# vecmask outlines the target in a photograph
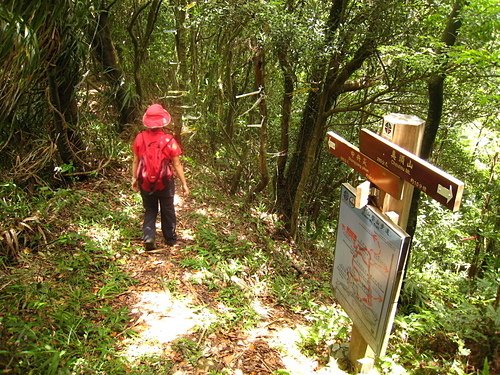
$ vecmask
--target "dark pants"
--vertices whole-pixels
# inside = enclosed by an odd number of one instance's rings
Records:
[[[152,193],[141,191],[141,195],[145,211],[143,225],[143,240],[146,242],[154,242],[156,233],[156,220],[158,213],[160,207],[161,228],[164,239],[167,244],[173,244],[176,240],[176,216],[174,204],[175,187],[174,180],[171,179],[166,189]]]

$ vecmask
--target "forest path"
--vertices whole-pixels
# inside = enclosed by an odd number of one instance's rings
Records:
[[[302,354],[298,346],[302,336],[311,324],[303,314],[294,312],[287,306],[278,302],[265,284],[264,275],[271,267],[258,274],[245,272],[230,272],[232,259],[225,259],[227,269],[223,272],[214,270],[214,265],[206,264],[199,254],[211,257],[207,252],[216,251],[224,239],[199,236],[200,225],[216,217],[222,235],[248,239],[255,235],[252,225],[235,217],[230,202],[215,199],[201,200],[194,187],[194,197],[176,197],[177,225],[179,243],[173,247],[161,247],[153,252],[145,252],[137,239],[134,248],[138,250],[121,268],[138,282],[116,298],[117,307],[126,307],[131,311],[129,325],[136,335],[119,337],[118,351],[131,362],[132,367],[142,364],[172,374],[346,374],[332,358],[327,365]],[[337,355],[343,360],[346,353],[346,345],[337,346]],[[157,238],[161,238],[160,230],[157,226]],[[241,309],[237,306],[241,297]],[[249,307],[243,306],[249,301]]]

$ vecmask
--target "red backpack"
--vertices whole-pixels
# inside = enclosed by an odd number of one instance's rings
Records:
[[[138,171],[138,179],[139,187],[144,191],[149,192],[162,191],[167,185],[169,180],[172,176],[172,172],[170,168],[170,159],[166,155],[164,151],[166,146],[170,143],[173,138],[172,136],[161,132],[149,134],[148,132],[142,132],[141,136],[145,151],[139,162]]]

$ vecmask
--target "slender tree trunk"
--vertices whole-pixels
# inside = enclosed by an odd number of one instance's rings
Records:
[[[133,73],[137,98],[137,106],[140,107],[143,100],[143,91],[141,73],[141,67],[146,57],[147,47],[149,46],[159,12],[162,0],[152,0],[145,3],[137,9],[135,10],[127,27],[127,30],[131,40],[134,52],[133,67]],[[138,23],[138,19],[141,14],[150,5],[145,28],[140,34],[143,36],[139,37],[136,30]]]
[[[259,111],[261,119],[261,125],[259,129],[259,173],[260,179],[257,185],[252,190],[248,196],[246,201],[251,202],[255,197],[255,195],[261,192],[267,187],[269,180],[269,174],[267,164],[267,148],[268,134],[267,130],[268,118],[267,104],[265,94],[265,51],[261,45],[257,45],[255,48],[255,52],[253,58],[253,62],[255,77],[255,88],[260,90],[259,106]]]
[[[500,230],[500,210],[498,192],[495,188],[486,189],[482,210],[481,208],[480,222],[484,224],[488,219],[489,214],[494,217],[494,222],[492,231],[493,235],[485,236],[478,230],[476,232],[476,244],[474,253],[470,263],[470,267],[468,271],[468,275],[469,279],[475,279],[481,272],[482,265],[485,257],[481,255],[483,249],[484,255],[496,256],[495,251],[497,242],[495,236]],[[499,155],[497,152],[492,161],[489,172],[490,174],[489,180],[487,186],[489,187],[494,184],[496,179],[495,172]]]
[[[233,77],[229,78],[230,74],[228,73],[233,70],[228,66],[226,71],[227,73],[226,78],[230,80],[230,84],[226,83],[226,86],[232,86],[231,90],[228,89],[230,97],[227,99],[229,107],[226,122],[225,132],[226,140],[226,144],[229,144],[234,151],[233,153],[238,159],[238,165],[233,176],[231,185],[230,194],[234,195],[238,191],[245,167],[247,164],[247,158],[251,150],[251,140],[253,135],[251,131],[245,128],[243,139],[241,143],[241,152],[238,151],[235,144],[233,135],[234,131],[234,124],[237,107],[236,95],[237,91]],[[245,93],[248,89],[247,85],[252,72],[253,64],[249,63],[246,70],[245,79],[242,86],[242,89]],[[251,124],[256,123],[258,115],[255,111],[248,111],[248,123]],[[228,130],[229,122],[232,122],[230,127]],[[231,134],[227,133],[230,129]],[[234,55],[231,52],[230,55]]]
[[[183,126],[183,122],[182,118],[185,93],[189,80],[187,55],[188,37],[186,34],[186,28],[185,24],[186,20],[186,7],[188,3],[186,0],[170,0],[170,3],[174,10],[176,31],[175,36],[175,43],[177,59],[177,68],[173,78],[174,78],[175,88],[180,94],[174,98],[171,102],[172,117],[177,140],[182,143],[181,135]]]
[[[225,86],[228,98],[227,96],[226,100],[227,104],[227,109],[225,119],[225,133],[228,138],[233,139],[234,133],[234,124],[236,113],[236,90],[236,86],[233,77],[232,73],[233,67],[233,54],[231,50],[228,50],[227,56],[225,64],[224,64],[226,68],[225,73]]]
[[[280,142],[279,153],[277,158],[276,183],[275,181],[276,190],[275,194],[277,195],[285,191],[285,170],[288,158],[289,146],[289,130],[290,124],[295,76],[287,55],[287,50],[285,46],[281,46],[277,54],[281,69],[283,73],[284,85],[284,91],[282,99],[280,127]],[[277,196],[277,200],[283,201],[283,198],[279,199]]]
[[[443,94],[444,90],[444,81],[446,77],[444,71],[446,67],[446,62],[444,62],[441,70],[433,74],[428,81],[428,90],[429,104],[420,157],[426,160],[430,157],[440,124],[442,116],[443,104],[444,98]],[[448,19],[446,27],[442,35],[441,40],[448,48],[455,44],[461,22],[459,15],[462,8],[467,2],[463,0],[457,0],[454,5]],[[409,214],[407,228],[407,232],[412,238],[416,230],[418,209],[420,198],[420,190],[414,188]]]
[[[130,96],[127,91],[127,84],[124,84],[124,74],[118,60],[115,47],[113,42],[109,25],[109,9],[102,9],[97,20],[97,28],[95,36],[92,40],[93,53],[96,59],[102,67],[102,71],[110,86],[113,93],[113,101],[116,109],[119,114],[118,126],[116,130],[121,133],[127,124],[133,123],[137,115],[137,111],[135,101]]]
[[[191,87],[198,92],[198,87],[199,83],[198,78],[198,46],[197,44],[198,28],[192,27],[189,34],[190,42],[190,59],[191,63],[190,74]]]
[[[248,145],[251,136],[250,132],[246,132],[244,136],[243,146],[241,154],[236,153],[238,158],[238,164],[236,169],[231,179],[231,184],[229,194],[234,195],[238,192],[245,168],[248,155],[250,152],[250,148]],[[250,113],[249,116],[250,117],[249,121],[252,121],[252,117],[255,117],[253,113]]]

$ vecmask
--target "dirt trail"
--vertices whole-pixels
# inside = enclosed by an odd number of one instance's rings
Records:
[[[260,315],[259,324],[249,331],[212,331],[209,327],[217,318],[217,313],[222,307],[212,298],[214,293],[201,283],[197,282],[197,273],[179,263],[186,255],[186,247],[193,243],[192,227],[187,214],[195,208],[191,199],[179,199],[177,206],[179,244],[170,248],[161,248],[152,253],[142,252],[140,243],[136,243],[137,252],[127,263],[124,270],[139,282],[120,295],[116,301],[118,306],[126,306],[131,312],[129,325],[137,333],[132,337],[120,336],[119,352],[131,362],[131,367],[156,361],[158,369],[168,369],[168,374],[206,374],[211,373],[252,374],[270,374],[282,368],[292,375],[311,374],[347,374],[338,368],[335,361],[320,369],[317,362],[302,355],[295,344],[300,337],[300,330],[307,324],[302,316],[289,311],[269,299],[260,302],[255,311]]]

